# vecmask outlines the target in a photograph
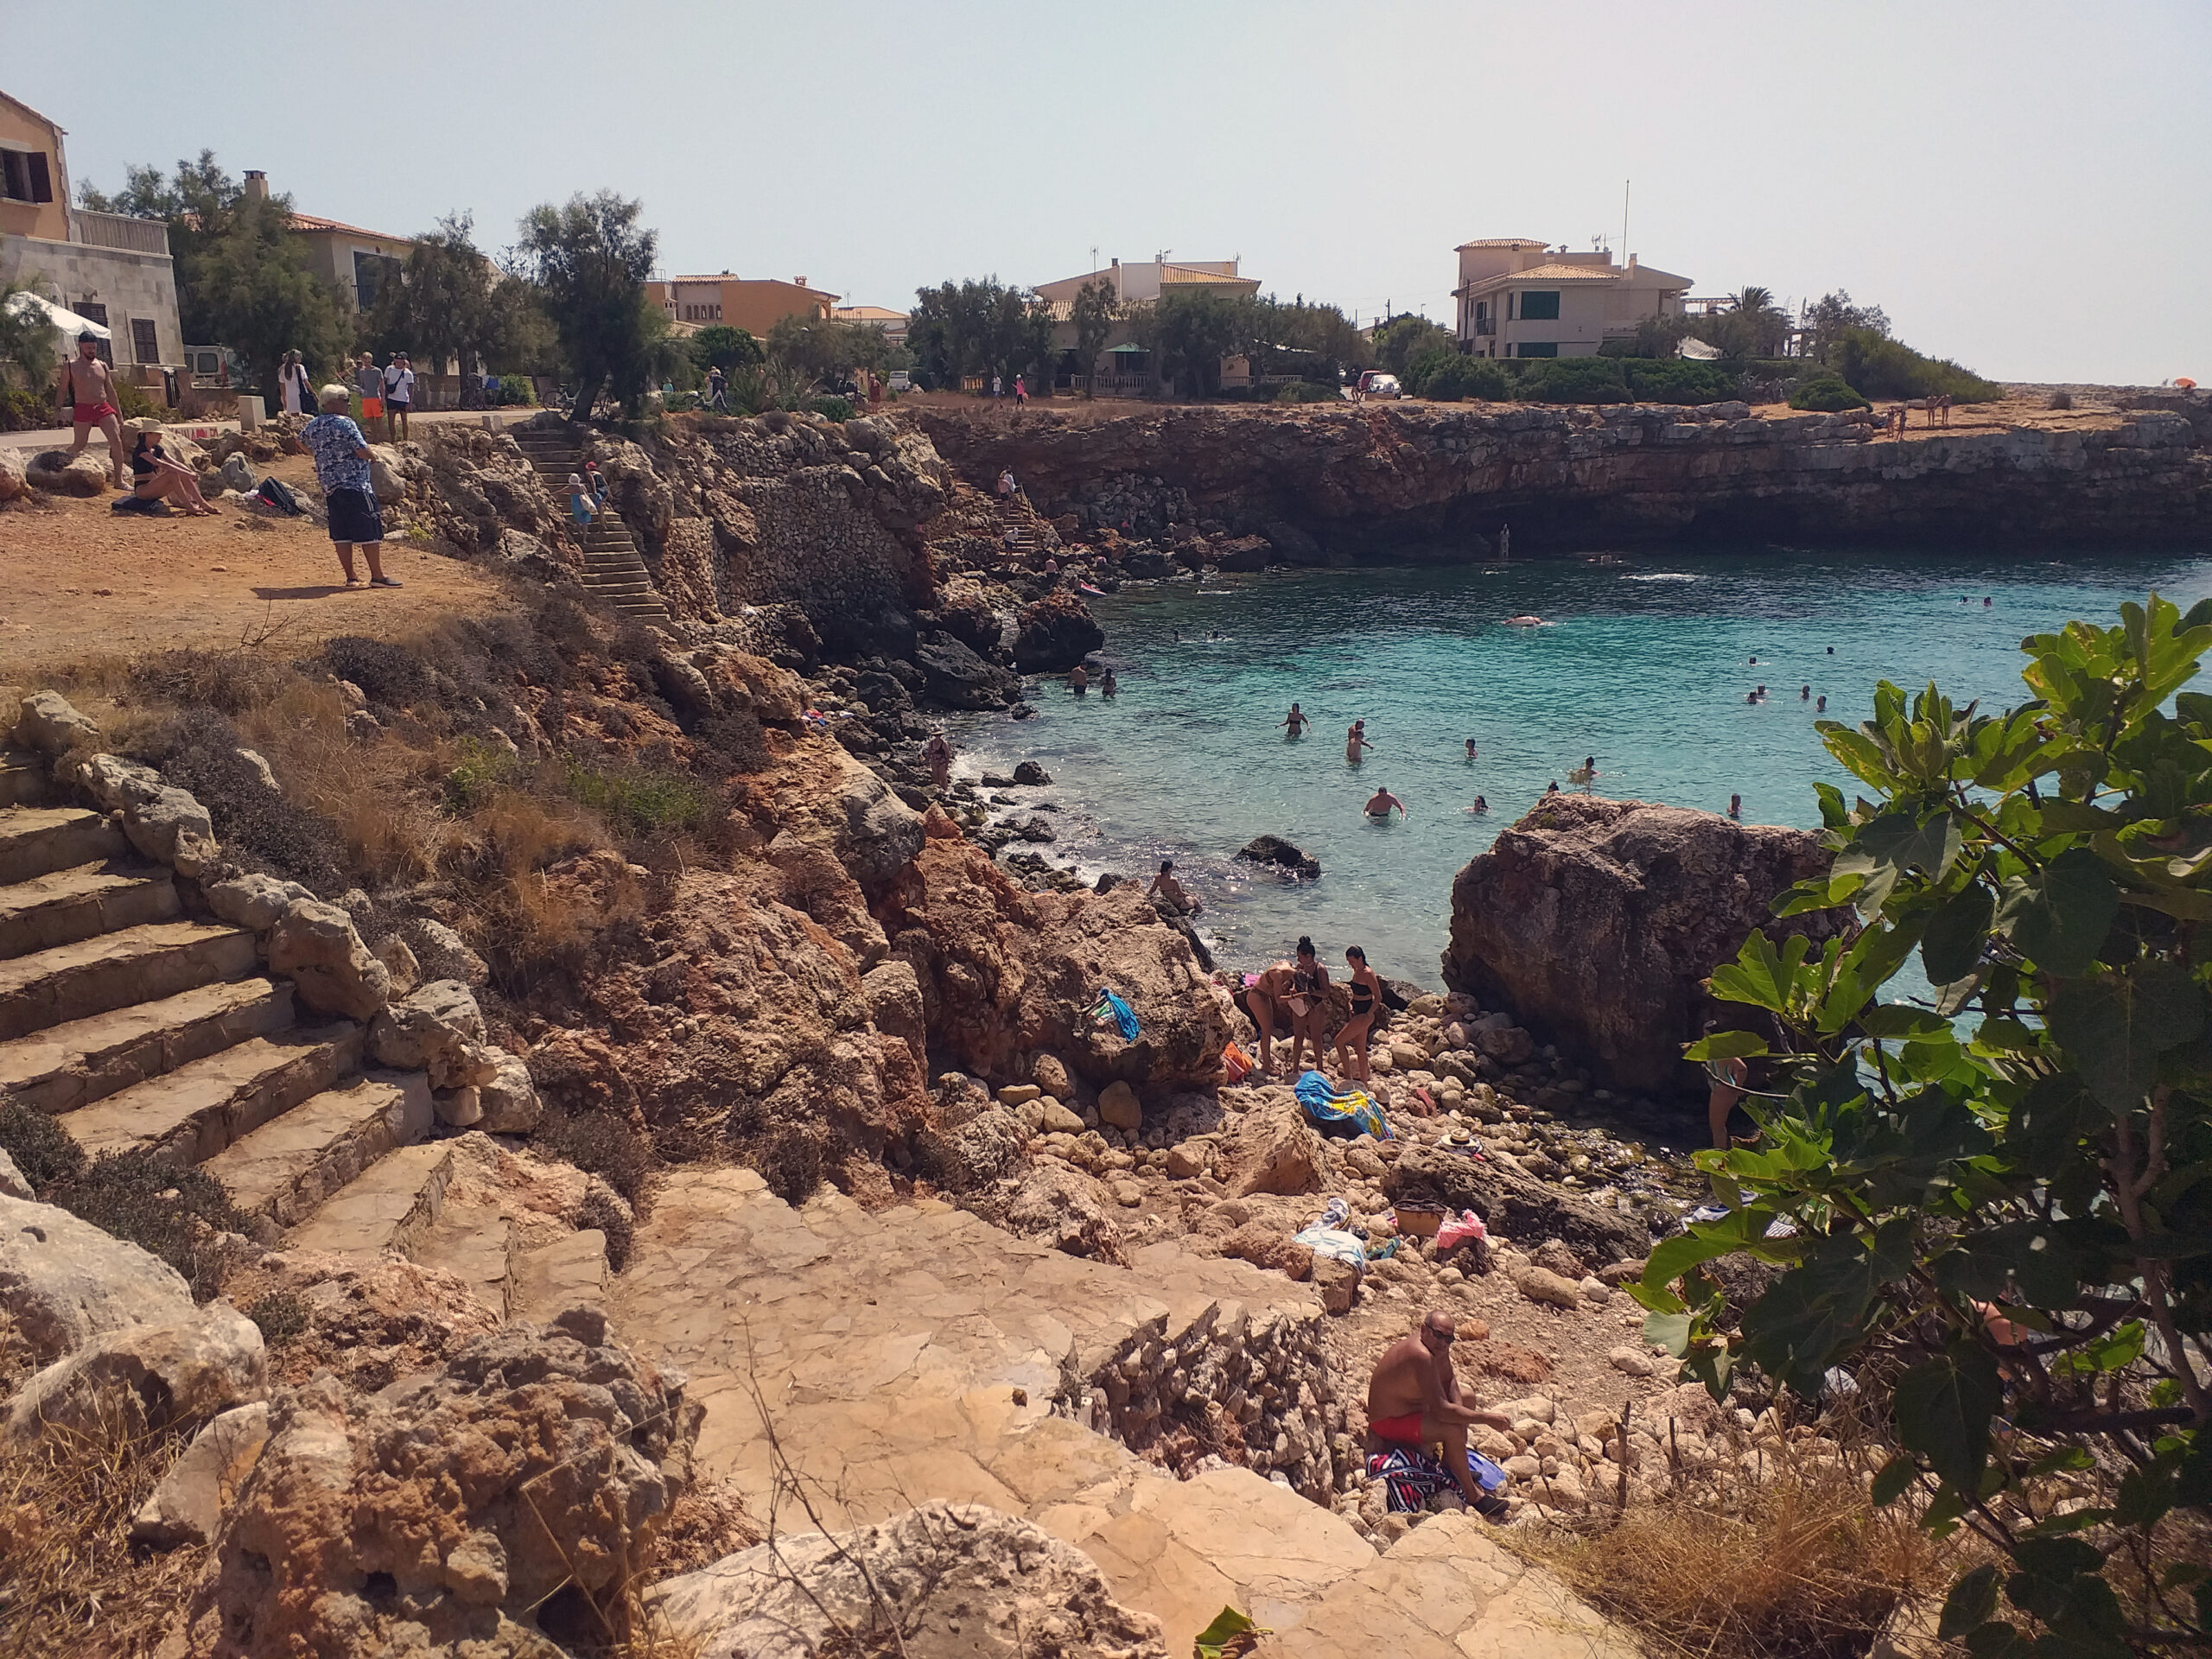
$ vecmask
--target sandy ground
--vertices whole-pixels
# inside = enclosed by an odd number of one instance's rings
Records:
[[[226,650],[254,639],[286,652],[336,633],[395,635],[418,630],[446,613],[505,608],[515,602],[505,582],[463,562],[435,555],[402,540],[385,543],[385,571],[405,583],[402,589],[347,591],[326,531],[308,520],[266,517],[225,505],[213,518],[117,517],[105,494],[90,499],[28,496],[0,505],[0,681],[19,684],[44,664],[185,646]],[[314,477],[309,458],[286,456],[264,470],[303,492]]]

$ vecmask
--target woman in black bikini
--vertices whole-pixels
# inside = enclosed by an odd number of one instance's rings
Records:
[[[1348,985],[1351,1001],[1350,1017],[1336,1034],[1335,1048],[1338,1066],[1347,1081],[1364,1084],[1372,1080],[1369,1066],[1368,1040],[1372,1027],[1380,982],[1370,966],[1361,948],[1354,945],[1346,949],[1345,957],[1351,969]]]
[[[191,516],[216,516],[217,511],[204,499],[194,470],[168,457],[152,431],[139,433],[130,460],[134,479],[133,495],[140,500],[156,501],[168,499]]]

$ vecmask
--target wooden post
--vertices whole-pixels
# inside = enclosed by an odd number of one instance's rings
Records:
[[[1630,1452],[1629,1423],[1633,1406],[1633,1396],[1625,1401],[1617,1427],[1618,1440],[1620,1470],[1617,1497],[1617,1510],[1624,1512],[1628,1498]]]

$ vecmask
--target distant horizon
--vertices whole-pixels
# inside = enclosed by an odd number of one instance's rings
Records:
[[[1898,339],[2002,382],[2145,387],[2187,375],[2212,385],[2212,319],[2200,301],[2212,256],[2212,153],[2191,92],[2212,62],[2212,7],[2154,0],[2084,14],[2047,0],[1920,9],[1898,0],[1776,8],[1715,0],[1694,21],[1603,3],[1567,12],[1396,0],[1349,10],[1300,1],[1037,14],[1002,0],[953,0],[931,10],[854,7],[831,19],[747,5],[588,8],[572,0],[454,7],[394,0],[362,31],[238,7],[133,19],[132,46],[84,76],[81,48],[48,31],[14,30],[1,88],[67,128],[71,182],[115,191],[131,162],[171,167],[207,148],[234,177],[257,168],[302,212],[405,237],[467,212],[487,252],[505,248],[531,206],[607,188],[642,200],[664,271],[807,280],[847,303],[909,310],[917,288],[989,276],[1027,289],[1122,260],[1239,258],[1266,294],[1334,302],[1363,324],[1392,309],[1451,324],[1457,244],[1506,234],[1612,251],[1691,277],[1700,296],[1764,285],[1788,308],[1836,289],[1885,310]],[[251,22],[257,67],[244,95],[179,111],[175,71],[229,21]]]

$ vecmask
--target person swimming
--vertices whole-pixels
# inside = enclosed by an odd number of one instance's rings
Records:
[[[1732,819],[1741,819],[1741,800],[1740,794],[1732,794],[1727,817]]]
[[[1394,806],[1402,817],[1407,814],[1404,804],[1384,786],[1378,785],[1376,792],[1367,801],[1363,811],[1371,819],[1387,821],[1391,810]]]
[[[1817,699],[1815,712],[1825,713],[1827,699],[1824,694]]]
[[[1306,727],[1312,723],[1311,718],[1304,715],[1299,702],[1294,702],[1285,719],[1278,723],[1280,728],[1287,728],[1287,741],[1300,739]]]
[[[1586,756],[1581,766],[1570,772],[1569,782],[1582,786],[1586,792],[1599,774],[1594,765],[1594,756]]]
[[[1478,748],[1476,740],[1470,737],[1465,740],[1465,759],[1471,763],[1478,759]]]
[[[1811,695],[1808,684],[1801,686],[1801,701],[1809,700]]]
[[[1486,798],[1479,794],[1473,804],[1465,809],[1465,812],[1471,815],[1485,815],[1489,810]]]

